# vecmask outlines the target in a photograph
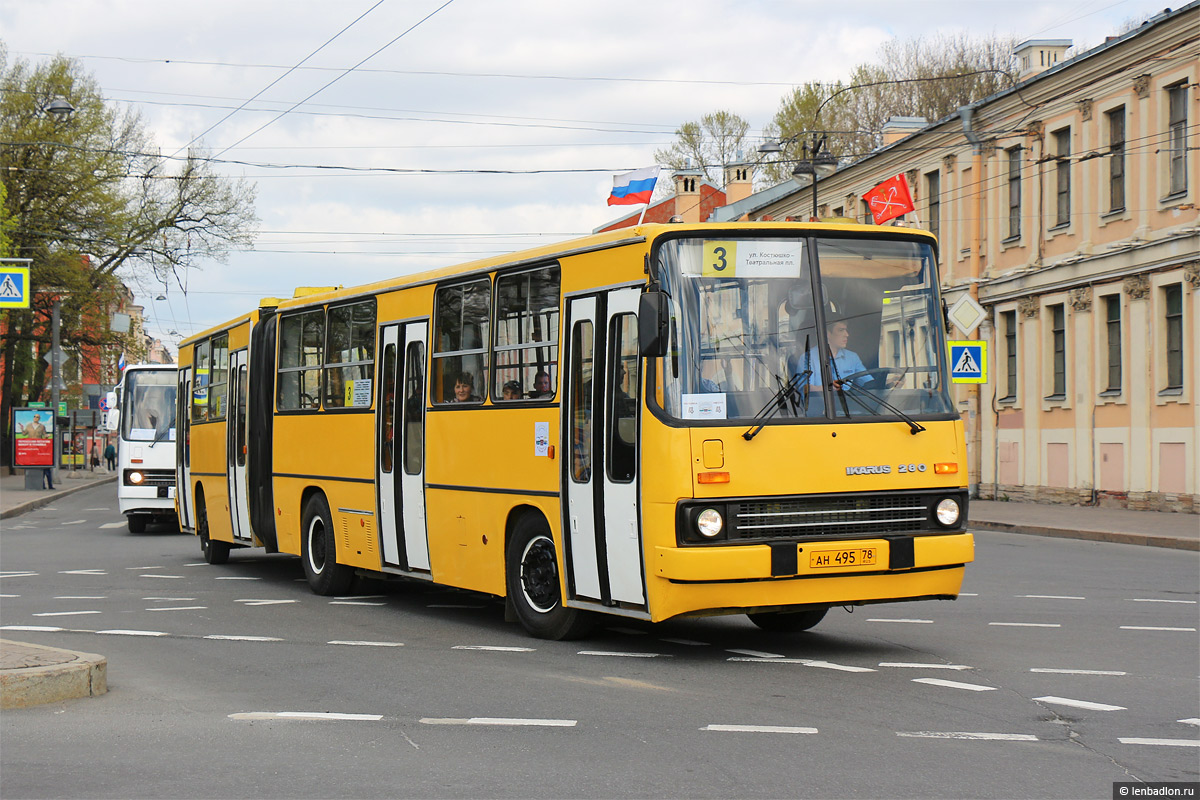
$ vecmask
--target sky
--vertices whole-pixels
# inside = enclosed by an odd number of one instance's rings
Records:
[[[164,156],[197,143],[218,160],[215,171],[256,185],[257,244],[159,283],[138,268],[121,272],[145,312],[147,332],[169,344],[253,309],[262,297],[290,297],[297,286],[352,286],[583,236],[632,209],[605,205],[614,174],[654,164],[654,151],[668,147],[678,126],[719,109],[746,118],[754,145],[792,87],[811,81],[845,81],[855,66],[872,61],[886,41],[939,34],[1069,39],[1077,46],[1096,46],[1126,23],[1162,11],[1162,0],[936,0],[825,2],[802,0],[607,0],[603,3],[499,0],[208,0],[202,3],[149,0],[5,0],[0,5],[0,36],[10,60],[42,61],[58,53],[76,59],[95,77],[109,103],[136,108]]]

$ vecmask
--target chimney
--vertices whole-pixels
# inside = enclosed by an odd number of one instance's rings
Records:
[[[1072,40],[1066,39],[1038,39],[1024,41],[1014,49],[1014,55],[1018,62],[1018,80],[1025,80],[1049,69],[1064,61],[1066,52],[1072,45]]]
[[[905,117],[895,116],[888,119],[882,128],[883,146],[888,146],[926,127],[928,123],[925,117]]]
[[[754,167],[753,162],[744,159],[743,154],[739,152],[735,161],[724,166],[724,181],[726,200],[726,204],[733,204],[751,195],[753,190]]]
[[[700,221],[700,205],[701,201],[700,186],[703,181],[704,175],[703,170],[686,168],[672,173],[675,185],[675,215],[681,217],[683,222],[692,223]]]

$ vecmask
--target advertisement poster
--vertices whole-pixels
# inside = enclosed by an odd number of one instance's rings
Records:
[[[54,417],[49,409],[41,408],[14,408],[14,459],[13,463],[15,467],[53,467],[53,455]]]

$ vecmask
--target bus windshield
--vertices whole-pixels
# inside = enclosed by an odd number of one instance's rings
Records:
[[[657,277],[670,299],[670,345],[667,356],[658,360],[655,397],[666,414],[681,420],[723,420],[748,423],[765,413],[783,420],[873,419],[948,414],[953,411],[945,380],[945,345],[940,323],[934,252],[928,243],[910,240],[827,237],[772,237],[674,238],[661,243],[656,252]]]
[[[176,436],[176,376],[173,370],[135,370],[125,373],[121,420],[122,438],[132,441],[174,441]]]

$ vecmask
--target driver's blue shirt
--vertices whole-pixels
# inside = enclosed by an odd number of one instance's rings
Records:
[[[849,376],[865,371],[866,367],[856,353],[847,349],[842,349],[834,357],[829,360],[832,380],[843,380]],[[821,386],[823,381],[819,364],[819,357],[817,348],[809,350],[807,356],[799,361],[796,365],[795,372],[799,373],[807,369],[811,369],[812,373],[807,381],[810,386]],[[855,378],[854,383],[859,386],[870,381],[872,377],[864,374]]]

